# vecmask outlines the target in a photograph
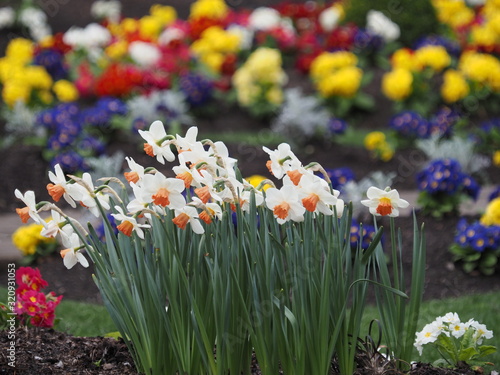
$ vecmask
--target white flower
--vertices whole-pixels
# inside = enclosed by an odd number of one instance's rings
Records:
[[[397,40],[400,35],[400,30],[399,26],[388,18],[382,12],[374,10],[370,10],[367,14],[367,18],[366,27],[367,31],[380,36],[387,42],[391,42]]]
[[[158,44],[161,45],[168,45],[170,42],[179,40],[183,40],[186,36],[186,31],[179,27],[174,24],[166,28],[160,35],[158,39]]]
[[[457,313],[450,312],[441,317],[437,318],[438,321],[442,321],[442,322],[451,324],[451,325],[460,323],[460,319]]]
[[[129,168],[130,168],[130,172],[126,172],[125,171],[124,176],[129,183],[132,183],[137,184],[143,177],[145,173],[145,168],[134,161],[133,158],[129,157],[125,157],[126,160]]]
[[[240,41],[239,47],[243,50],[249,50],[252,46],[253,36],[254,34],[252,30],[250,29],[237,24],[231,24],[226,30],[227,33],[238,36]]]
[[[110,209],[109,201],[109,197],[101,192],[94,193],[95,188],[90,174],[86,172],[82,176],[80,181],[82,185],[76,183],[67,186],[68,192],[73,199],[77,201],[80,201],[82,205],[88,209],[94,216],[99,217],[100,215],[99,206],[97,202],[101,205],[103,209],[108,210]]]
[[[92,16],[98,19],[106,19],[113,23],[118,23],[120,18],[121,12],[121,4],[119,0],[97,0],[92,4],[90,12]]]
[[[459,338],[464,335],[467,329],[467,325],[465,323],[459,322],[458,323],[450,324],[449,327],[450,332],[451,330],[451,335],[455,337],[455,338]]]
[[[71,184],[67,184],[66,178],[62,169],[60,165],[56,164],[54,167],[54,173],[51,171],[48,172],[49,180],[53,183],[47,185],[47,189],[49,193],[54,201],[58,202],[62,196],[66,201],[69,204],[74,208],[77,206],[74,200],[70,195],[68,191],[68,186]]]
[[[39,41],[48,36],[52,34],[50,27],[47,23],[47,16],[41,9],[33,7],[29,7],[22,10],[19,14],[18,19],[20,23],[21,23],[29,29],[31,35],[35,41]]]
[[[281,17],[280,13],[276,10],[272,8],[268,7],[257,7],[250,15],[248,21],[248,25],[250,29],[257,30],[261,30],[266,31],[274,28],[279,26],[281,21]]]
[[[198,128],[194,126],[191,126],[187,131],[185,137],[182,137],[177,134],[176,137],[176,145],[179,150],[185,151],[189,150],[193,147],[194,147],[197,142]]]
[[[143,179],[143,182],[141,186],[148,201],[162,207],[167,207],[171,209],[179,209],[185,206],[186,202],[182,192],[185,188],[184,183],[182,180],[175,178],[167,178],[162,173],[158,172],[153,175],[151,174],[146,174]]]
[[[3,7],[1,8],[0,9],[0,29],[9,27],[13,25],[15,21],[15,14],[14,10],[10,7]]]
[[[424,327],[422,331],[416,333],[416,339],[414,345],[418,350],[420,355],[422,355],[423,345],[434,342],[436,341],[441,332],[440,326],[435,322],[428,324]]]
[[[20,217],[23,223],[26,223],[30,217],[38,224],[42,222],[42,218],[38,214],[36,204],[35,193],[32,191],[28,191],[23,195],[17,188],[15,191],[15,196],[22,201],[27,206],[23,208],[17,208],[16,211]]]
[[[170,162],[175,160],[175,156],[170,148],[170,144],[166,139],[167,135],[163,123],[158,120],[152,123],[148,131],[138,130],[139,133],[143,139],[145,139],[147,143],[144,146],[147,154],[152,157],[156,156],[158,162],[165,164],[165,159]]]
[[[338,7],[332,6],[330,6],[320,13],[319,18],[320,19],[318,19],[322,29],[327,32],[331,32],[334,28],[335,29],[339,22],[341,15],[339,10]]]
[[[186,206],[182,208],[175,210],[175,218],[171,221],[181,229],[185,229],[186,225],[189,223],[194,233],[200,234],[204,234],[204,229],[199,220],[198,221],[199,216],[196,208],[190,206]]]
[[[268,208],[272,210],[279,224],[282,224],[290,220],[300,222],[304,220],[305,207],[300,203],[297,189],[292,185],[284,185],[281,189],[271,188],[267,189],[265,201]]]
[[[483,339],[489,339],[493,338],[493,331],[487,329],[486,325],[480,323],[476,321],[471,321],[469,326],[473,328],[477,331],[474,335],[474,340],[476,340],[478,345],[482,344]]]
[[[368,207],[371,214],[379,216],[386,216],[395,217],[399,216],[399,208],[405,208],[409,206],[409,204],[406,200],[400,199],[398,191],[394,189],[390,190],[391,189],[382,190],[373,186],[368,189],[367,194],[368,200],[362,200],[361,204]]]
[[[65,217],[61,216],[57,211],[51,209],[51,220],[47,222],[41,222],[44,226],[40,233],[43,236],[49,238],[53,238],[62,231],[63,227],[70,226],[67,221]]]
[[[68,248],[60,251],[60,253],[64,264],[67,269],[70,269],[79,262],[83,267],[88,268],[89,264],[87,260],[81,252],[81,248],[83,248],[82,243],[77,233],[71,233],[69,236],[63,235],[67,237],[63,241]]]
[[[139,238],[144,239],[144,232],[141,228],[150,228],[151,226],[147,224],[139,224],[134,217],[125,215],[122,208],[119,206],[115,206],[115,209],[119,212],[116,214],[111,214],[115,219],[121,222],[117,227],[117,229],[127,236],[131,236],[132,231],[136,232]]]
[[[161,53],[159,49],[154,45],[150,43],[140,41],[136,41],[129,44],[128,51],[130,56],[134,62],[143,67],[150,67],[154,65],[159,61],[161,57]]]
[[[263,149],[269,155],[270,159],[267,163],[268,168],[270,171],[276,178],[281,179],[286,172],[300,167],[300,162],[292,151],[290,145],[285,143],[279,144],[277,149],[273,151],[264,146]]]
[[[306,173],[300,178],[299,189],[299,198],[306,210],[316,213],[321,213],[325,215],[332,215],[333,213],[331,207],[337,204],[337,197],[330,192],[327,182],[312,173]],[[339,194],[338,190],[336,192],[337,196]]]
[[[63,36],[63,41],[67,44],[75,48],[79,48],[90,49],[107,45],[111,40],[111,35],[109,31],[104,27],[100,25],[95,23],[91,23],[84,28],[74,27],[70,28]]]

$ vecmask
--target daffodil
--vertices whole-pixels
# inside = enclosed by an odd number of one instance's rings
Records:
[[[377,216],[386,216],[395,217],[399,216],[399,208],[405,208],[409,206],[409,203],[405,200],[400,198],[397,190],[388,188],[384,190],[372,186],[367,191],[367,200],[362,200],[361,203],[365,206],[369,207],[370,213]]]
[[[144,239],[144,232],[141,228],[150,228],[151,226],[147,224],[139,224],[134,216],[126,216],[123,210],[120,206],[115,206],[115,209],[119,212],[115,214],[111,214],[115,219],[121,222],[117,227],[117,229],[127,236],[131,236],[132,232],[135,231],[140,239]]]
[[[300,202],[297,190],[293,185],[284,185],[281,189],[271,188],[267,190],[266,195],[265,202],[268,208],[272,210],[279,224],[282,224],[290,220],[297,222],[300,222],[304,220],[305,207]]]

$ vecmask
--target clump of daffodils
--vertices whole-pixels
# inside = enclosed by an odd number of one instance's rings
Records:
[[[472,319],[462,323],[457,313],[450,312],[442,316],[438,317],[432,322],[424,326],[423,330],[416,333],[416,337],[414,345],[417,349],[420,355],[422,355],[424,345],[431,344],[436,347],[443,357],[444,363],[450,366],[456,366],[460,362],[465,362],[470,365],[475,366],[485,365],[490,363],[479,360],[497,350],[494,346],[482,345],[484,340],[493,338],[493,332],[487,329],[486,325],[482,324]]]
[[[236,91],[238,103],[257,115],[264,115],[274,112],[282,103],[284,99],[283,94],[283,87],[287,80],[287,77],[282,67],[282,59],[280,51],[276,49],[264,47],[260,47],[251,54],[247,60],[234,74],[232,78],[232,82]]]
[[[282,144],[275,150],[262,147],[269,156],[268,167],[274,177],[282,181],[282,187],[278,188],[269,180],[264,180],[257,189],[249,181],[237,178],[235,166],[237,161],[229,156],[226,146],[221,142],[197,141],[197,128],[193,127],[188,130],[185,137],[167,135],[162,121],[155,121],[147,131],[139,130],[140,135],[145,139],[144,150],[150,156],[156,158],[159,163],[171,162],[178,158],[179,164],[172,168],[174,177],[155,168],[141,166],[131,158],[126,158],[130,170],[124,174],[132,194],[128,201],[121,199],[122,194],[112,185],[125,188],[119,178],[107,177],[94,182],[90,174],[84,173],[82,177],[65,176],[60,166],[56,164],[54,172],[49,172],[48,192],[56,203],[63,199],[72,207],[83,206],[96,217],[112,216],[116,223],[116,229],[129,237],[134,236],[145,239],[145,232],[151,229],[150,220],[152,216],[163,217],[169,212],[173,213],[172,222],[181,229],[191,228],[194,233],[203,234],[206,226],[221,218],[222,213],[228,206],[234,209],[238,204],[243,211],[249,210],[252,198],[257,206],[265,205],[273,214],[279,225],[289,221],[303,222],[305,213],[342,216],[345,203],[339,197],[339,191],[330,188],[327,181],[314,173],[318,172],[327,173],[316,163],[304,166],[294,154],[288,144]],[[89,266],[82,250],[91,248],[85,241],[86,231],[78,222],[67,215],[54,204],[47,202],[36,202],[34,191],[21,192],[16,190],[15,195],[27,205],[16,210],[24,223],[31,219],[40,226],[42,235],[51,238],[58,237],[65,248],[61,253],[66,267],[71,268],[78,263]],[[51,211],[51,219],[47,221],[40,216],[43,211]],[[261,186],[270,185],[264,196]],[[383,214],[398,212],[385,208]],[[381,204],[386,204],[387,199],[381,197]]]

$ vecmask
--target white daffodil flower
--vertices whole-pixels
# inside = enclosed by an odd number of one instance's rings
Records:
[[[384,190],[371,186],[367,192],[367,200],[362,200],[361,204],[368,207],[371,214],[378,216],[386,216],[395,217],[399,216],[399,208],[405,208],[409,206],[409,203],[405,200],[400,198],[397,190],[388,188]]]
[[[23,202],[27,206],[23,208],[17,208],[16,211],[20,217],[23,223],[27,223],[27,222],[30,217],[38,224],[44,221],[39,215],[36,208],[36,202],[35,195],[34,191],[28,191],[23,195],[17,188],[15,191],[15,196]]]
[[[170,147],[170,143],[166,139],[167,135],[163,123],[158,120],[152,123],[148,131],[138,130],[138,131],[141,136],[146,142],[144,146],[145,151],[148,155],[152,157],[156,156],[158,162],[165,164],[165,160],[171,162],[175,160],[175,156]]]
[[[266,192],[266,196],[265,201],[268,208],[272,210],[279,224],[282,224],[290,220],[297,222],[303,221],[304,219],[305,207],[300,203],[297,189],[292,185],[285,185],[281,189],[269,188]]]
[[[115,209],[119,212],[116,214],[111,214],[115,219],[121,222],[117,227],[118,230],[127,236],[131,236],[132,232],[135,231],[140,239],[144,239],[144,232],[141,228],[151,228],[151,226],[147,224],[139,224],[136,219],[132,216],[128,216],[124,213],[122,208],[119,206],[115,206]]]

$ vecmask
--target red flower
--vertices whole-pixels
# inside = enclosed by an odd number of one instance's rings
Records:
[[[127,66],[116,64],[111,64],[97,80],[95,87],[95,92],[97,96],[107,96],[122,97],[131,93],[134,88],[142,84],[143,79],[141,71],[133,66]]]

